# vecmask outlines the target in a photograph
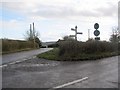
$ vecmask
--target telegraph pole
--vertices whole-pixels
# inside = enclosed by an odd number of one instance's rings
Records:
[[[90,29],[88,29],[88,41],[90,38]]]
[[[75,31],[75,35],[70,35],[70,37],[75,37],[76,42],[77,40],[77,34],[84,34],[81,32],[77,32],[77,26],[75,26],[75,29],[71,28],[72,31]]]
[[[33,23],[33,39],[34,49],[35,47],[35,33],[34,22]]]
[[[30,39],[29,37],[30,40],[33,39],[32,34],[32,27],[30,23]]]

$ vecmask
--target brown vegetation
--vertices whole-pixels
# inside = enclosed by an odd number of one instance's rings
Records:
[[[31,41],[26,41],[16,40],[2,39],[2,53],[13,52],[21,50],[33,49],[34,47],[33,42]],[[38,44],[35,44],[35,48],[39,47],[38,46]]]

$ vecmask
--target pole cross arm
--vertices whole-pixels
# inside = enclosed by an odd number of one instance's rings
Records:
[[[74,28],[71,28],[72,31],[75,31],[75,35],[70,35],[70,37],[75,37],[76,42],[77,40],[77,34],[84,34],[81,32],[77,32],[77,27],[76,25],[74,30]]]
[[[77,34],[84,34],[81,32],[77,32]]]
[[[76,31],[76,29],[71,28],[71,30]]]

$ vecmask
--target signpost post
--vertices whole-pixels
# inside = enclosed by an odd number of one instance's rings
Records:
[[[96,29],[100,28],[99,27],[99,25],[100,24],[96,23],[95,22],[94,27],[96,30],[94,32],[95,37],[96,35],[95,40],[100,40],[100,37],[96,37],[100,35],[100,31]]]
[[[75,31],[75,35],[70,35],[70,37],[75,37],[76,42],[77,40],[77,34],[84,34],[81,32],[77,32],[77,26],[75,26],[75,29],[71,28],[72,31]]]

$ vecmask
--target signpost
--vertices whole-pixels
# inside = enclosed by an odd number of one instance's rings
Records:
[[[100,31],[96,29],[100,28],[99,27],[99,25],[100,24],[96,23],[95,22],[94,27],[96,30],[94,32],[95,37],[96,35],[95,40],[100,40],[100,37],[96,37],[100,35]]]
[[[71,28],[72,31],[75,31],[75,35],[70,35],[70,37],[75,37],[76,42],[77,40],[77,34],[84,34],[81,32],[77,32],[77,26],[75,26],[75,29]]]

